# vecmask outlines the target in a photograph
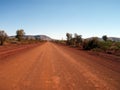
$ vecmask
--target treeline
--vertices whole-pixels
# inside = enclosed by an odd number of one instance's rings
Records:
[[[72,45],[78,47],[79,47],[83,40],[82,39],[82,35],[79,35],[75,33],[73,38],[72,35],[73,34],[67,33],[66,32],[67,40],[66,44],[68,45]]]
[[[79,35],[75,33],[74,35],[70,33],[66,33],[67,41],[66,40],[66,45],[69,45],[75,47],[81,47],[81,49],[88,50],[90,50],[94,48],[98,48],[99,47],[98,42],[98,38],[96,37],[91,38],[87,39],[83,39],[82,36],[83,35]]]
[[[30,38],[32,39],[26,38],[25,37],[25,31],[22,29],[20,29],[16,31],[16,33],[15,37],[11,38],[10,38],[4,30],[0,30],[0,45],[3,45],[5,42],[10,43],[16,44],[17,43],[23,43],[21,44],[26,43],[31,43],[40,41],[40,39],[36,38],[34,39]]]
[[[79,35],[75,33],[76,34],[66,33],[67,40],[66,41],[66,45],[68,45],[74,47],[78,47],[84,50],[89,50],[103,52],[111,54],[115,54],[120,55],[120,42],[116,42],[108,39],[107,35],[103,35],[101,38],[101,39],[97,37],[87,38],[89,39],[84,39],[83,40],[82,35]]]

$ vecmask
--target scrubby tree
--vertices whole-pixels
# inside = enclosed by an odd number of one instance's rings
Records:
[[[83,43],[83,45],[82,45],[84,50],[90,50],[95,48],[99,48],[99,41],[97,37],[94,37],[90,39],[85,39]]]
[[[67,45],[77,46],[81,45],[79,44],[82,43],[82,35],[79,35],[75,33],[73,38],[72,35],[73,34],[67,33],[66,32],[67,40]]]
[[[107,41],[108,38],[105,34],[103,37],[102,35],[102,39],[105,41]]]
[[[3,45],[6,39],[7,39],[7,35],[4,30],[0,30],[0,45]]]
[[[21,30],[17,30],[16,33],[16,39],[17,37],[20,42],[22,40],[24,35],[25,35],[25,33],[23,29],[19,29]]]
[[[75,38],[71,38],[70,43],[70,45],[75,46],[76,39]]]
[[[76,47],[77,46],[81,45],[79,44],[82,43],[82,35],[79,35],[75,33],[74,35]]]
[[[67,45],[71,45],[72,41],[71,43],[72,39],[72,34],[68,33],[66,33],[67,39]]]

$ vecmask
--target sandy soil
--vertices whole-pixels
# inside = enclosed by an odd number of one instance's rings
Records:
[[[10,49],[6,51],[5,49],[0,48],[0,90],[120,90],[120,61],[118,60],[105,59],[105,58],[98,56],[91,55],[85,52],[72,48],[65,46],[59,45],[52,43],[48,42],[43,44],[34,46],[29,46],[29,48],[19,50],[20,48],[24,48],[22,46],[18,47],[14,50],[15,49]],[[14,54],[5,55],[9,53],[13,52]]]

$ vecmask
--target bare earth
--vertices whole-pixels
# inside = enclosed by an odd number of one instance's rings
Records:
[[[26,48],[28,49],[23,48],[21,51],[17,49],[13,50],[12,53],[17,53],[8,56],[4,56],[7,54],[11,52],[8,51],[2,50],[0,52],[0,90],[120,90],[120,60],[112,60],[106,59],[102,57],[91,55],[79,50],[65,46],[59,45],[52,43],[48,42],[40,45],[36,45],[33,49],[33,47]]]

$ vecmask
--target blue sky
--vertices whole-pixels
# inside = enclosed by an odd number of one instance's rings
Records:
[[[65,33],[66,35],[66,32],[72,33],[76,33],[80,34],[85,38],[94,36],[98,36],[100,37],[103,35],[118,37],[120,37],[120,0],[0,0],[0,29],[4,30],[6,31],[8,35],[15,35],[17,29],[21,29],[21,28],[25,30],[26,34],[44,34],[57,39],[64,39],[66,38]]]

